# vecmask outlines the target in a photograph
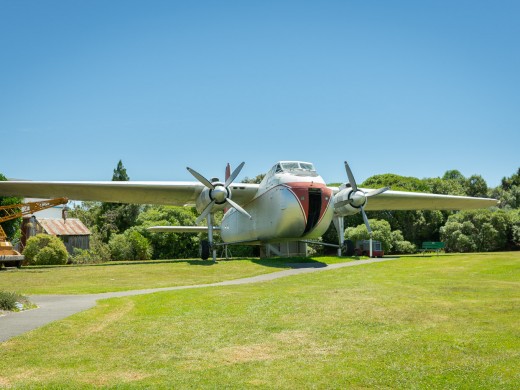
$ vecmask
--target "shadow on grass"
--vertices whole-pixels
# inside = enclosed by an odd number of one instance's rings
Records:
[[[254,258],[249,257],[247,258],[219,258],[216,263],[212,260],[190,259],[177,259],[155,260],[115,261],[101,263],[83,264],[51,265],[37,265],[25,266],[20,269],[13,268],[18,271],[41,270],[45,270],[74,267],[108,267],[121,266],[142,265],[165,264],[171,264],[184,263],[195,266],[213,266],[219,263],[228,262],[241,262],[239,261],[251,262],[266,267],[299,269],[300,268],[322,268],[327,266],[327,263],[321,261],[310,257],[292,257]],[[350,258],[352,260],[359,260],[364,258],[355,256]],[[418,256],[421,257],[428,257],[426,256]]]
[[[299,269],[297,268],[322,268],[327,266],[327,264],[317,260],[311,258],[299,257],[283,258],[278,257],[274,258],[259,258],[250,260],[254,263],[267,267]]]
[[[285,268],[297,269],[302,268],[322,268],[327,267],[328,264],[317,259],[310,257],[291,257],[287,258],[283,257],[277,257],[273,258],[261,258],[251,259],[252,262],[266,267]],[[347,259],[354,260],[361,260],[362,257],[355,256]]]

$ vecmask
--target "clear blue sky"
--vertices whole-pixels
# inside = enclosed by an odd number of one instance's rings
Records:
[[[422,178],[442,176],[447,169],[459,169],[464,175],[481,174],[491,187],[499,184],[501,177],[513,174],[520,165],[520,1],[462,0],[396,1],[160,1],[0,0],[0,171],[9,177],[39,180],[110,180],[117,162],[121,158],[132,180],[193,180],[184,167],[190,166],[209,177],[222,177],[226,163],[247,162],[238,180],[267,171],[278,160],[300,159],[313,162],[327,183],[346,180],[342,161],[348,160],[359,182],[374,174],[389,172]]]

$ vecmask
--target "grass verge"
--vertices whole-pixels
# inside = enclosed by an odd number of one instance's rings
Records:
[[[333,257],[320,257],[315,259],[296,258],[292,259],[256,259],[222,260],[215,263],[211,261],[191,260],[154,261],[138,262],[112,262],[94,265],[81,265],[25,267],[21,269],[10,269],[0,272],[0,289],[12,290],[15,285],[19,293],[28,295],[39,294],[81,294],[131,290],[149,288],[169,287],[182,285],[205,284],[274,272],[292,267],[295,263],[304,262],[313,262],[318,265],[351,260],[344,258],[340,259]]]
[[[0,387],[90,388],[96,386],[124,388],[501,388],[516,389],[520,380],[520,343],[518,319],[520,315],[520,253],[422,257],[409,257],[395,261],[296,276],[259,284],[169,292],[103,301],[95,308],[23,335],[0,345]]]

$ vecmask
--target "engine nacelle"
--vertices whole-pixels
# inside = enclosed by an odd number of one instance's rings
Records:
[[[213,210],[220,210],[225,208],[226,199],[231,198],[231,190],[225,187],[223,183],[217,182],[213,182],[214,189],[204,188],[199,196],[196,201],[196,208],[199,213],[202,213],[207,206],[213,201],[215,201],[213,208]]]
[[[334,197],[334,209],[335,215],[342,216],[346,216],[353,215],[360,212],[362,207],[367,203],[366,197],[363,191],[355,191],[350,187],[343,187]]]

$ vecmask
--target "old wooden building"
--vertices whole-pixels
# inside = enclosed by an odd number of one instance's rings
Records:
[[[79,219],[71,218],[64,220],[60,218],[37,218],[34,216],[30,217],[24,217],[22,225],[22,237],[21,242],[24,247],[27,239],[37,234],[43,233],[53,235],[58,237],[62,240],[66,247],[68,252],[72,254],[74,248],[89,249],[91,232],[89,230]]]

